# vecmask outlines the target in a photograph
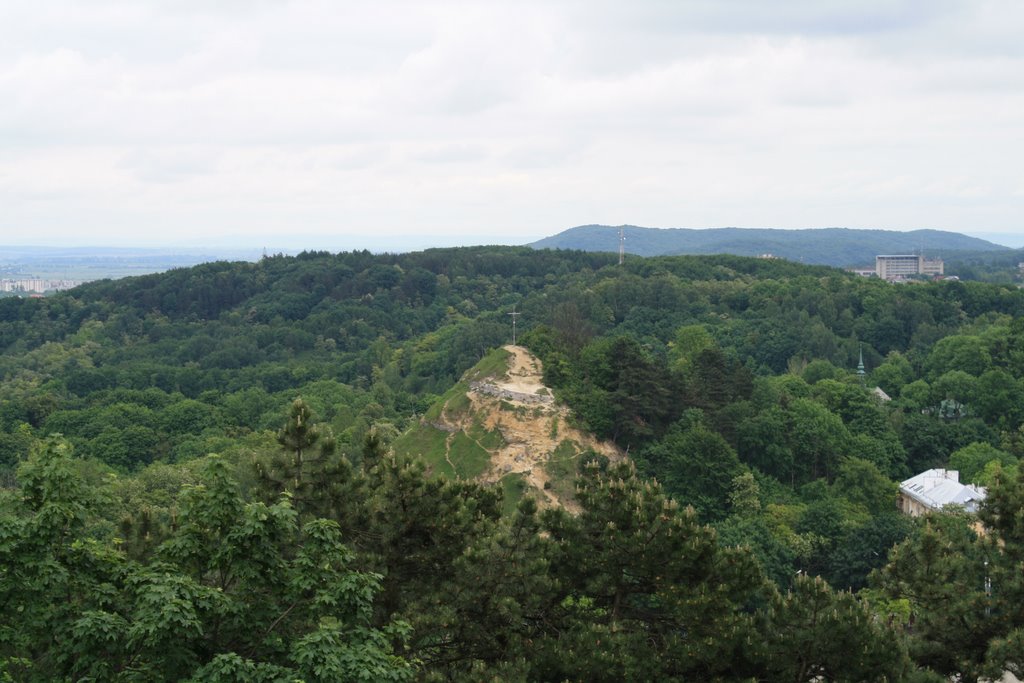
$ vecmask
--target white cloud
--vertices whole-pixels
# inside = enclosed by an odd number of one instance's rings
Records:
[[[1024,26],[1024,9],[1008,0],[732,1],[565,2],[338,2],[319,0],[240,2],[52,0],[0,7],[0,203],[0,244],[26,234],[38,240],[111,242],[135,239],[212,240],[229,235],[430,235],[439,241],[474,233],[483,241],[520,242],[588,221],[677,226],[735,225],[797,227],[836,225],[1019,232],[1021,175],[1014,160],[1024,152],[1024,49],[1017,37]]]

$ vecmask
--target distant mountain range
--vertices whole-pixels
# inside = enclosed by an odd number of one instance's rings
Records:
[[[1002,251],[1010,248],[984,240],[948,231],[925,229],[906,232],[872,229],[831,228],[794,230],[753,228],[717,228],[699,229],[623,226],[626,253],[644,256],[688,254],[713,254],[724,253],[745,256],[768,254],[805,263],[838,266],[873,266],[877,254],[918,253],[923,249],[926,256],[944,256],[949,252],[972,251]],[[619,247],[619,226],[586,225],[572,228],[529,244],[536,249],[554,248],[615,252]]]

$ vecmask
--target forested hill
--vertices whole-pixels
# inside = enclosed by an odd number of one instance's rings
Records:
[[[99,282],[47,298],[0,301],[0,681],[149,680],[596,681],[926,681],[993,679],[1024,661],[1024,543],[1019,527],[1024,500],[1024,291],[1011,285],[952,280],[896,285],[823,266],[727,255],[630,258],[620,267],[615,253],[480,247],[393,254],[311,252],[250,263],[211,263],[158,275]],[[971,518],[954,512],[916,521],[896,511],[897,481],[936,466],[990,489],[980,537]],[[542,509],[514,478],[470,480],[486,451],[523,459],[517,473],[561,466],[566,477],[534,477],[542,495],[574,503]],[[551,389],[558,412],[498,394],[488,415],[467,408],[466,380]],[[498,436],[515,419],[559,446],[552,452],[505,450]],[[518,347],[495,351],[510,341],[512,308],[519,312]],[[586,453],[599,440],[628,460]]]
[[[922,248],[928,255],[940,255],[952,251],[1000,251],[1008,248],[987,241],[952,232],[926,229],[903,232],[880,230],[833,228],[797,230],[739,228],[688,229],[684,228],[651,228],[624,226],[625,248],[628,253],[644,256],[690,254],[716,254],[723,253],[746,256],[756,256],[768,253],[789,260],[840,267],[866,265],[873,265],[876,254],[919,253]],[[587,225],[572,228],[530,244],[537,249],[554,248],[609,252],[617,252],[619,247],[618,226]]]
[[[1019,265],[1024,262],[1024,248],[1005,251],[960,252],[946,260],[945,269],[946,274],[956,275],[962,279],[990,282],[1015,283],[1024,279],[1024,273]]]

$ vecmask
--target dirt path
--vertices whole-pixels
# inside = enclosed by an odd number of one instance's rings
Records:
[[[525,394],[535,394],[540,390],[546,390],[542,376],[542,367],[540,361],[529,353],[524,347],[516,345],[507,345],[502,347],[511,354],[507,379],[503,381],[494,381],[495,385],[502,389]]]
[[[456,432],[449,432],[445,440],[445,459],[452,472],[457,472],[456,468],[451,458],[451,450]]]

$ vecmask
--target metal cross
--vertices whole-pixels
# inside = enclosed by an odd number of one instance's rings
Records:
[[[512,344],[516,346],[516,325],[518,316],[523,314],[515,311],[515,306],[513,306],[513,311],[507,314],[512,316],[513,330],[513,337]]]

